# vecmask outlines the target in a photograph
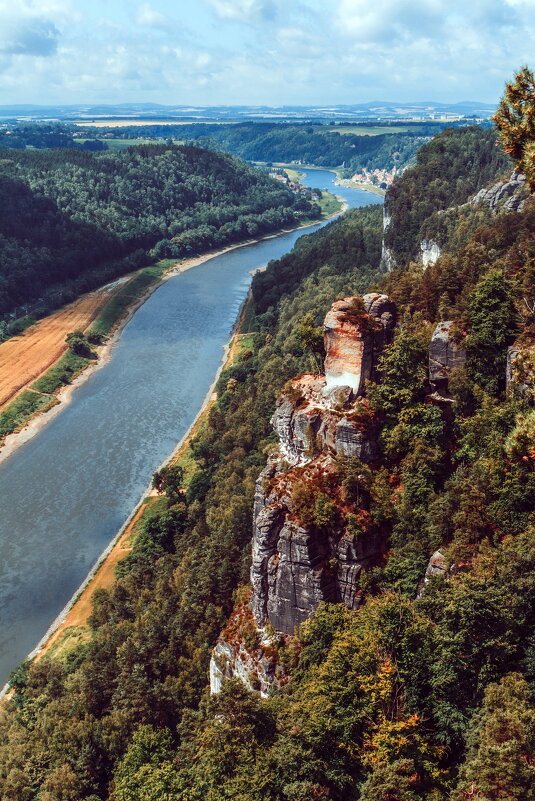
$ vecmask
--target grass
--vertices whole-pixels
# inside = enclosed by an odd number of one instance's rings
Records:
[[[176,263],[176,259],[164,259],[140,271],[117,292],[110,299],[104,306],[90,328],[88,333],[93,333],[103,337],[108,336],[123,317],[131,305],[141,298],[150,286],[158,281],[169,267]]]
[[[246,333],[250,332],[255,330],[255,321],[254,304],[251,302],[247,302],[244,312],[243,320],[241,325],[240,330]]]
[[[335,195],[330,192],[324,191],[323,190],[321,199],[318,201],[322,212],[322,216],[330,216],[340,211],[342,204]]]
[[[300,182],[305,177],[305,173],[299,170],[287,167],[285,170],[290,180],[294,182]]]
[[[65,385],[69,384],[77,374],[79,374],[92,360],[75,354],[69,350],[52,367],[31,385],[31,389],[37,392],[48,394],[52,394]]]
[[[167,504],[166,497],[150,496],[143,501],[144,507],[142,512],[132,527],[128,541],[125,545],[130,546],[134,543],[136,538],[142,531],[144,527],[151,519],[165,511]]]
[[[47,654],[47,658],[53,659],[65,663],[70,652],[91,640],[91,631],[87,625],[83,624],[84,625],[72,626],[66,629],[58,640],[51,647]]]
[[[36,413],[46,411],[57,404],[57,399],[48,395],[39,394],[30,390],[25,390],[12,401],[8,406],[0,415],[0,437],[4,437],[9,434],[14,432]]]

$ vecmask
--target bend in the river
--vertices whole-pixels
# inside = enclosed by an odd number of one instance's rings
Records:
[[[108,362],[76,390],[70,404],[0,466],[0,685],[39,641],[138,502],[153,473],[171,451],[196,416],[221,361],[222,351],[250,285],[251,271],[288,252],[300,236],[318,229],[323,223],[229,251],[164,282],[139,309],[124,328]],[[352,208],[382,202],[381,198],[361,190],[333,185],[334,174],[316,169],[304,179],[310,185],[335,192]]]

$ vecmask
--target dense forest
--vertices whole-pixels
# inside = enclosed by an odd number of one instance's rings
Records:
[[[73,137],[77,127],[68,124],[52,123],[31,123],[25,124],[17,123],[7,124],[0,128],[0,148],[26,149],[71,148],[78,148],[84,150],[92,150],[97,151],[106,149],[105,143],[96,139],[90,139],[78,144]]]
[[[129,149],[121,153],[92,153],[70,148],[33,150],[0,150],[0,315],[40,299],[41,313],[119,275],[157,259],[185,257],[262,234],[320,216],[320,208],[233,157],[195,147],[157,144]]]
[[[376,168],[391,170],[395,167],[402,168],[413,160],[419,147],[435,133],[443,128],[445,124],[435,123],[409,125],[406,132],[388,132],[388,126],[384,126],[385,133],[370,135],[364,132],[359,133],[359,126],[354,126],[355,134],[346,126],[341,134],[335,126],[307,124],[259,122],[246,122],[235,124],[216,124],[198,123],[175,126],[171,125],[159,125],[127,126],[120,128],[99,128],[99,137],[104,133],[125,139],[146,136],[194,140],[204,147],[222,149],[249,161],[280,162],[297,162],[326,167],[343,167],[347,176],[364,168],[372,170]],[[94,128],[87,131],[94,137]]]
[[[56,659],[23,665],[12,677],[13,696],[2,709],[0,749],[0,798],[4,801],[307,801],[314,798],[336,801],[528,801],[535,796],[535,685],[534,404],[532,352],[535,299],[535,207],[532,198],[519,212],[491,215],[476,205],[459,223],[439,260],[425,272],[407,256],[394,273],[380,273],[382,221],[378,207],[353,210],[317,233],[300,239],[293,251],[253,280],[252,348],[221,375],[206,427],[192,443],[196,472],[185,484],[180,469],[157,475],[162,504],[137,535],[131,554],[119,565],[115,586],[96,595],[88,641]],[[264,701],[237,680],[227,681],[221,693],[209,698],[206,684],[210,651],[234,606],[246,600],[249,580],[251,520],[255,481],[275,440],[269,422],[277,396],[287,379],[315,368],[320,338],[302,334],[319,328],[332,301],[371,289],[387,292],[398,304],[400,324],[381,361],[381,382],[369,386],[370,412],[380,426],[380,459],[373,467],[341,459],[340,480],[346,499],[364,482],[369,530],[386,539],[385,556],[361,577],[362,606],[353,612],[340,604],[324,604],[295,634],[280,641],[277,655],[291,681]],[[435,140],[416,167],[397,182],[394,194],[401,210],[412,201],[444,209],[428,170],[432,154],[434,177],[448,175],[450,202],[461,202],[484,181],[494,181],[503,167],[487,132],[450,132]],[[448,411],[431,397],[427,371],[429,342],[437,321],[454,320],[467,352],[466,365],[451,375]],[[518,392],[505,391],[506,348],[514,342],[528,349]],[[439,546],[452,569],[418,591],[430,556]],[[321,526],[338,510],[322,506]],[[403,224],[403,212],[393,210],[395,224]]]
[[[444,241],[453,235],[453,225],[448,225],[449,220],[455,220],[460,205],[465,203],[477,190],[491,182],[497,175],[511,173],[512,165],[506,154],[498,147],[495,130],[485,130],[473,126],[460,130],[447,129],[419,150],[416,160],[416,167],[390,188],[384,212],[396,219],[396,224],[386,229],[385,242],[400,265],[419,258],[421,240],[428,237]],[[444,213],[449,208],[453,214],[448,215]]]

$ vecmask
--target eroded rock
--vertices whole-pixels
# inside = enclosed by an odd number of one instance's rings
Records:
[[[359,578],[360,572],[381,554],[381,545],[374,533],[368,530],[369,516],[365,510],[366,496],[364,490],[355,510],[359,512],[361,527],[356,531],[348,522],[347,513],[336,494],[333,499],[333,514],[330,523],[318,525],[310,508],[304,513],[301,506],[303,494],[314,493],[320,481],[326,484],[330,473],[336,476],[336,466],[332,457],[324,454],[304,468],[298,468],[282,474],[264,473],[259,480],[259,493],[264,492],[265,502],[254,523],[251,581],[253,589],[252,608],[258,627],[263,627],[269,621],[276,631],[283,634],[292,634],[296,626],[304,622],[322,601],[343,602],[351,608],[356,608],[360,601]],[[294,497],[295,486],[300,486],[299,500]],[[267,475],[273,476],[267,483]]]
[[[392,337],[396,319],[395,305],[386,295],[371,293],[359,298],[346,298],[333,304],[324,321],[325,347],[326,352],[325,365],[326,386],[328,390],[340,386],[349,386],[356,395],[363,394],[366,380],[370,380],[376,371],[378,358],[383,348]]]
[[[499,181],[489,188],[482,188],[474,197],[470,199],[469,203],[482,203],[490,208],[493,215],[503,212],[512,212],[521,211],[529,195],[525,176],[520,172],[515,170],[507,180]]]
[[[462,345],[453,339],[451,329],[455,321],[445,321],[437,325],[432,337],[429,350],[429,381],[441,390],[447,388],[447,384],[450,373],[452,369],[461,367],[465,364],[466,358],[466,352]]]
[[[432,240],[428,239],[423,239],[420,246],[422,257],[422,261],[424,269],[435,264],[441,254],[440,246]]]

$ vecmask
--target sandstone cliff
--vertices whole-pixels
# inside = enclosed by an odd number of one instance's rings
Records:
[[[237,676],[264,695],[272,684],[284,682],[284,675],[277,663],[275,644],[304,622],[322,601],[341,602],[354,609],[360,602],[359,575],[380,557],[385,544],[370,525],[366,476],[356,474],[350,483],[344,482],[344,466],[349,459],[353,465],[373,463],[377,456],[377,425],[365,397],[366,380],[380,380],[377,365],[381,352],[393,336],[397,309],[387,296],[372,293],[361,298],[349,298],[335,302],[325,318],[325,375],[304,375],[286,384],[271,421],[280,443],[257,482],[254,515],[250,600],[237,606],[233,613],[234,629],[227,627],[214,651],[211,667],[211,691],[218,691],[223,676]],[[246,637],[235,630],[250,632]]]

